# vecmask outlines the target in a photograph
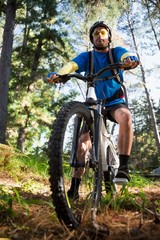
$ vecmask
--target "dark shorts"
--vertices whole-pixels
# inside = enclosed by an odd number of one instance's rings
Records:
[[[115,110],[121,108],[129,109],[128,108],[126,105],[127,104],[120,103],[122,104],[111,105],[113,106],[106,107],[102,110],[102,114],[108,119],[113,122],[117,123],[115,119],[111,116],[110,112],[112,111],[110,110]],[[89,131],[87,124],[84,124],[83,126],[82,133],[85,133]]]
[[[115,119],[111,116],[111,110],[115,110],[121,108],[129,109],[128,108],[126,105],[127,104],[120,103],[122,104],[111,105],[113,106],[105,107],[105,108],[102,113],[103,115],[107,117],[107,119],[108,119],[113,122],[117,123]]]

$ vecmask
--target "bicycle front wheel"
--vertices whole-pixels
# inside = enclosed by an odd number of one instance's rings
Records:
[[[72,176],[73,167],[71,167],[75,162],[78,144],[78,138],[83,133],[84,125],[88,127],[87,128],[90,135],[92,131],[92,117],[90,111],[83,103],[77,102],[70,102],[65,105],[59,112],[55,121],[53,125],[53,131],[49,143],[49,167],[50,179],[53,202],[58,218],[60,222],[65,224],[69,228],[75,229],[80,223],[85,221],[88,217],[87,212],[90,214],[91,201],[93,197],[94,173],[94,169],[90,163],[90,155],[88,155],[83,163],[85,166],[85,173],[82,178],[79,190],[79,199],[73,200],[68,197],[67,193],[69,189]],[[92,136],[90,136],[91,140],[92,141]]]

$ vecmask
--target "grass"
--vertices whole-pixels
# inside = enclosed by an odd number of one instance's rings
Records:
[[[42,183],[48,178],[48,160],[46,156],[32,155],[27,156],[20,153],[16,150],[11,147],[0,146],[1,159],[0,159],[1,173],[5,172],[18,183],[21,184],[19,188],[12,186],[8,187],[0,185],[0,212],[1,218],[9,216],[16,217],[17,213],[13,206],[16,204],[22,212],[25,211],[28,217],[30,214],[30,205],[47,205],[53,209],[52,202],[47,200],[33,197],[36,196],[36,190],[41,190],[45,189],[45,184]],[[148,208],[153,210],[160,214],[160,199],[154,199],[154,202],[151,202],[144,191],[144,188],[148,187],[151,189],[154,184],[152,181],[141,176],[141,175],[137,173],[135,174],[131,174],[131,180],[128,185],[122,187],[118,193],[113,196],[110,194],[105,195],[102,199],[101,204],[101,212],[105,211],[105,209],[111,209],[114,211],[127,210],[144,211]],[[23,197],[23,193],[31,193],[31,197],[29,200]],[[134,193],[131,188],[137,188],[138,190]]]
[[[131,174],[131,181],[129,182],[129,186],[132,187],[137,186],[135,187],[141,188],[148,186],[149,186],[154,183],[149,179],[146,178],[142,176],[138,173],[133,173],[135,174]]]
[[[13,203],[16,202],[17,202],[21,210],[25,207],[25,209],[28,215],[29,215],[29,206],[26,200],[21,197],[16,189],[17,188],[11,188],[9,192],[2,187],[4,186],[0,186],[0,208],[1,218],[3,217],[7,218],[9,216],[15,217],[16,215],[16,211],[14,211],[13,207]]]
[[[102,201],[101,206],[113,209],[114,211],[118,211],[122,209],[129,210],[141,211],[145,210],[148,205],[152,205],[153,207],[153,201],[151,204],[151,202],[147,197],[144,191],[145,188],[151,188],[153,187],[155,183],[149,179],[147,179],[138,174],[131,174],[131,181],[126,185],[122,186],[122,187],[118,192],[113,195],[110,193],[106,194],[102,199]],[[154,200],[154,207],[155,211],[159,213],[160,209],[160,200]],[[137,188],[137,192],[132,192],[132,188]]]
[[[48,176],[48,160],[46,155],[26,155],[19,152],[18,150],[8,146],[1,144],[0,145],[0,164],[1,168],[9,172],[10,176],[16,177],[22,175],[27,172],[29,171],[31,172],[32,171],[36,176],[36,174],[45,178],[49,177]]]
[[[40,155],[30,155],[26,161],[27,162],[25,162],[28,168],[32,169],[33,172],[44,177],[45,178],[49,177],[48,176],[48,160],[46,155],[38,156]]]
[[[17,150],[12,147],[0,144],[0,156],[1,178],[5,179],[3,184],[0,185],[0,213],[2,217],[2,215],[11,216],[16,216],[16,213],[13,208],[13,203],[18,204],[20,209],[24,208],[28,216],[29,212],[29,206],[30,202],[28,202],[21,196],[21,192],[25,192],[32,193],[36,194],[37,190],[42,188],[43,190],[44,186],[43,182],[48,178],[48,161],[46,156],[37,156],[33,155],[28,156],[21,153]],[[13,179],[14,185],[16,181],[16,186],[6,185],[5,181],[8,178]],[[39,204],[42,204],[43,201],[40,200]]]

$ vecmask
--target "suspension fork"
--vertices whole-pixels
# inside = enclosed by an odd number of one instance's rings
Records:
[[[102,100],[98,99],[97,102],[97,111],[99,115],[101,115],[102,105]]]
[[[79,117],[77,115],[74,121],[74,134],[72,144],[72,151],[71,151],[72,153],[70,157],[70,166],[74,167],[76,163],[76,151],[78,147],[78,144],[80,132],[78,131],[80,127],[82,119]]]
[[[102,124],[103,119],[102,118],[101,112],[102,106],[102,102],[101,100],[97,100],[96,109],[92,108],[91,109],[92,113],[93,111],[94,122],[94,126],[93,143],[93,157],[92,162],[94,165],[95,166],[97,165],[98,161],[97,157],[99,156],[99,152],[100,144],[99,145],[100,135],[101,133],[100,132]]]

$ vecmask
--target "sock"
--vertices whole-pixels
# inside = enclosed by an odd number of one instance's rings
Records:
[[[82,179],[78,178],[72,177],[70,191],[73,193],[78,193],[79,187],[81,180]]]
[[[129,157],[131,156],[127,155],[124,155],[120,154],[119,157],[120,162],[120,166],[127,166],[128,165]]]
[[[128,155],[124,155],[120,154],[119,157],[120,161],[120,165],[118,169],[118,172],[116,176],[118,178],[126,178],[129,182],[130,180],[130,178],[128,168],[128,161],[130,156]]]

